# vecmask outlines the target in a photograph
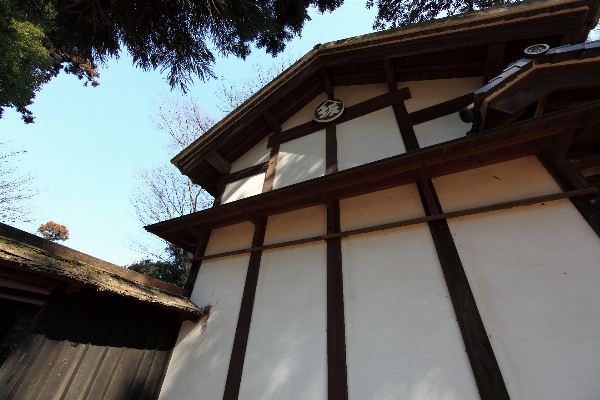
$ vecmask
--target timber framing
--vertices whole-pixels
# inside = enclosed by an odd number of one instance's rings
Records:
[[[320,45],[306,55],[216,125],[171,161],[183,172],[214,195],[218,178],[229,173],[232,163],[248,150],[270,134],[280,135],[276,128],[324,91],[331,97],[335,86],[387,83],[391,71],[397,82],[483,76],[489,78],[520,56],[523,48],[535,43],[547,43],[552,47],[584,40],[591,27],[597,22],[599,13],[598,0],[527,0],[518,3],[362,36]]]
[[[211,229],[243,222],[249,220],[245,212],[254,212],[266,216],[289,211],[322,203],[322,193],[327,193],[332,199],[340,199],[434,177],[530,155],[539,154],[554,147],[558,135],[578,127],[582,120],[590,119],[595,120],[600,119],[600,102],[595,102],[505,126],[474,135],[454,140],[356,167],[275,190],[167,221],[148,226],[145,229],[193,253],[198,239],[186,229],[192,226],[203,229]]]
[[[262,246],[236,250],[199,257],[195,257],[189,260],[193,262],[221,258],[250,253],[254,251],[263,250],[268,250],[324,241],[337,238],[341,238],[408,226],[416,225],[429,222],[485,213],[550,202],[569,198],[573,199],[582,196],[593,195],[598,193],[598,189],[594,187],[584,189],[567,191],[562,193],[553,194],[513,201],[455,211],[435,214],[432,208],[432,215],[361,228],[337,232],[295,240],[276,243]]]
[[[251,252],[242,298],[230,360],[223,398],[225,400],[238,400],[244,363],[251,323],[254,303],[258,281],[262,254],[261,250]],[[264,241],[267,222],[267,218],[263,217],[256,221],[252,247],[261,247]]]
[[[342,261],[341,237],[337,236],[326,239],[327,245],[327,353],[328,379],[328,400],[348,400],[347,364],[346,359],[346,342]],[[340,233],[340,213],[339,200],[332,200],[325,196],[325,202],[327,209],[327,234]]]

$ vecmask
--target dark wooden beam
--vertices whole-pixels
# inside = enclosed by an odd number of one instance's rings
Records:
[[[333,99],[334,97],[334,88],[332,84],[328,73],[326,68],[323,67],[319,69],[319,74],[323,84],[324,89],[328,96],[328,99]]]
[[[329,125],[326,129],[326,170],[325,175],[330,174],[338,172],[337,145],[336,125]]]
[[[221,204],[226,186],[226,183],[220,183],[218,184],[217,185],[217,191],[215,195],[213,204],[213,208],[218,206],[221,205]]]
[[[244,288],[238,319],[230,360],[223,398],[223,400],[236,400],[238,399],[250,327],[252,316],[262,254],[262,251],[255,251],[251,253]],[[263,245],[267,222],[267,218],[262,218],[255,228],[252,246],[258,247]]]
[[[568,160],[557,161],[553,157],[550,151],[541,154],[537,157],[564,192],[574,189],[590,189],[589,184],[573,166]],[[597,192],[583,196],[571,199],[572,203],[600,238],[600,197]]]
[[[544,96],[539,100],[533,117],[536,118],[543,115],[548,99],[549,96],[547,95],[545,96]]]
[[[483,81],[484,85],[488,83],[491,79],[495,77],[501,73],[503,69],[503,63],[505,52],[506,47],[506,43],[502,42],[488,45],[484,76]]]
[[[220,178],[217,183],[219,185],[225,185],[230,183],[266,172],[269,166],[269,162],[263,162],[229,174]]]
[[[575,130],[571,129],[558,135],[555,144],[551,150],[553,158],[559,161],[564,160],[570,146]]]
[[[410,98],[410,93],[407,87],[394,92],[387,93],[365,101],[353,106],[346,108],[342,116],[328,124],[320,123],[315,121],[311,121],[290,129],[284,131],[279,134],[271,136],[268,142],[268,147],[287,142],[310,134],[324,129],[329,125],[337,125],[371,113],[392,105],[397,102],[406,100]]]
[[[419,149],[418,141],[406,107],[403,101],[399,101],[392,104],[392,108],[404,143],[407,152]],[[393,92],[397,91],[397,83],[392,59],[384,59],[383,62],[389,92]]]
[[[345,325],[343,281],[342,262],[341,237],[327,239],[327,355],[328,377],[328,400],[348,400],[347,368],[346,356]],[[327,234],[340,233],[340,209],[338,200],[331,200],[326,202],[327,208]]]
[[[13,288],[6,287],[4,286],[0,286],[0,295],[21,298],[19,299],[24,299],[42,302],[46,302],[50,298],[49,294],[40,293],[31,291]]]
[[[269,250],[317,242],[337,238],[341,238],[385,230],[415,225],[446,219],[480,214],[490,212],[543,203],[597,193],[599,188],[591,187],[590,188],[559,193],[518,200],[478,207],[456,211],[437,214],[433,214],[429,216],[415,218],[340,232],[283,242],[214,254],[188,260],[193,261],[214,259],[249,253],[261,250]]]
[[[392,107],[404,144],[407,152],[414,151],[420,149],[420,148],[414,129],[413,125],[410,120],[410,116],[403,101],[392,105]]]
[[[184,288],[189,293],[187,297],[190,297],[193,291],[201,265],[202,261],[198,260],[199,261],[192,261],[189,272]],[[202,232],[202,236],[200,237],[193,257],[197,259],[204,256],[210,237],[211,231],[207,230]]]
[[[446,219],[428,222],[429,227],[442,269],[466,350],[473,372],[480,396],[482,400],[510,399],[505,383],[479,312],[453,238]],[[436,212],[443,212],[432,183],[429,179],[425,182],[419,182],[418,186],[424,208],[427,215],[432,215]],[[425,195],[428,190],[432,196],[435,207],[431,209]]]
[[[409,116],[412,125],[416,125],[454,113],[458,113],[460,110],[474,102],[474,97],[473,92],[465,95],[416,111],[410,113]]]
[[[387,82],[389,91],[392,92],[397,90],[397,82],[393,64],[393,61],[390,59],[384,59],[383,62]]]
[[[275,134],[280,133],[282,130],[281,126],[272,113],[268,108],[262,115],[271,129]]]
[[[213,152],[208,155],[206,159],[220,174],[225,175],[229,174],[231,170],[231,164],[216,152]]]
[[[265,179],[263,184],[263,188],[262,192],[264,193],[273,190],[274,185],[274,181],[279,154],[280,145],[276,145],[271,148],[270,153],[270,157],[268,163],[268,167],[265,175]]]

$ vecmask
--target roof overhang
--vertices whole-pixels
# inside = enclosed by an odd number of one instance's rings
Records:
[[[487,81],[498,74],[511,62],[520,58],[525,47],[541,42],[554,47],[584,41],[590,30],[598,21],[600,5],[599,0],[538,0],[527,1],[427,22],[324,44],[317,46],[213,127],[209,131],[172,159],[181,172],[214,194],[217,180],[227,173],[229,165],[273,131],[272,123],[281,124],[319,94],[325,91],[328,83],[334,86],[379,83],[387,83],[383,60],[391,60],[398,81],[406,81],[481,76]]]

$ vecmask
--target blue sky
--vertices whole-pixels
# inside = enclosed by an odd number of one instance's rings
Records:
[[[155,129],[150,122],[153,99],[158,100],[166,94],[181,95],[178,91],[170,93],[164,74],[155,71],[145,72],[132,66],[131,58],[124,52],[119,60],[113,60],[101,68],[100,87],[85,87],[74,76],[62,74],[55,78],[38,93],[31,109],[36,117],[34,124],[25,125],[14,110],[7,109],[0,121],[0,140],[10,142],[10,148],[28,150],[20,159],[20,167],[23,172],[30,171],[36,176],[35,185],[42,191],[31,203],[33,223],[14,223],[16,227],[33,233],[40,224],[52,220],[68,227],[70,234],[67,246],[119,265],[131,264],[143,255],[132,246],[130,239],[141,239],[146,233],[134,215],[130,197],[137,183],[134,177],[136,170],[169,163],[170,157],[166,148],[167,139],[166,134]],[[294,39],[280,57],[294,60],[311,50],[315,44],[346,38],[371,32],[376,10],[366,10],[364,0],[346,0],[345,4],[331,14],[321,15],[313,9],[310,13],[312,21],[307,22],[300,38]],[[215,66],[216,75],[233,82],[252,78],[253,65],[273,65],[279,62],[256,48],[246,62],[235,58],[219,58]],[[199,101],[205,110],[216,116],[222,116],[217,106],[220,101],[215,94],[222,82],[213,80],[206,83],[199,81],[191,88],[189,95]]]

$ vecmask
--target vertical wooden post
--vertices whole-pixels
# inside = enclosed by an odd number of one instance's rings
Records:
[[[420,148],[411,122],[410,121],[409,114],[403,101],[392,104],[392,106],[405,148],[406,152],[417,150]],[[385,59],[383,62],[385,72],[388,85],[389,92],[397,91],[397,83],[392,59]]]
[[[327,353],[328,375],[328,400],[348,400],[348,395],[345,331],[344,299],[341,242],[341,238],[327,239]],[[340,217],[339,200],[327,199],[327,234],[340,232]]]
[[[190,297],[194,288],[202,261],[193,261],[191,265],[187,280],[184,289],[188,291]],[[200,233],[200,237],[193,256],[195,258],[204,256],[207,247],[211,232],[210,230],[206,230]]]
[[[338,172],[337,146],[336,125],[329,125],[326,129],[326,175]]]
[[[279,151],[280,145],[279,144],[272,146],[270,154],[269,163],[265,176],[262,193],[264,193],[273,190],[274,181],[277,164],[279,155]]]
[[[226,383],[223,398],[225,400],[234,400],[238,399],[250,327],[257,285],[262,254],[262,250],[251,252],[238,319],[230,360]],[[259,247],[263,245],[267,221],[267,217],[261,217],[255,223],[255,228],[252,247]]]
[[[428,222],[429,227],[442,269],[466,350],[480,395],[482,400],[489,400],[510,399],[500,370],[479,312],[449,227],[445,219],[444,219]],[[417,182],[422,202],[427,215],[439,214],[443,212],[431,180]],[[431,198],[427,201],[428,193]]]

